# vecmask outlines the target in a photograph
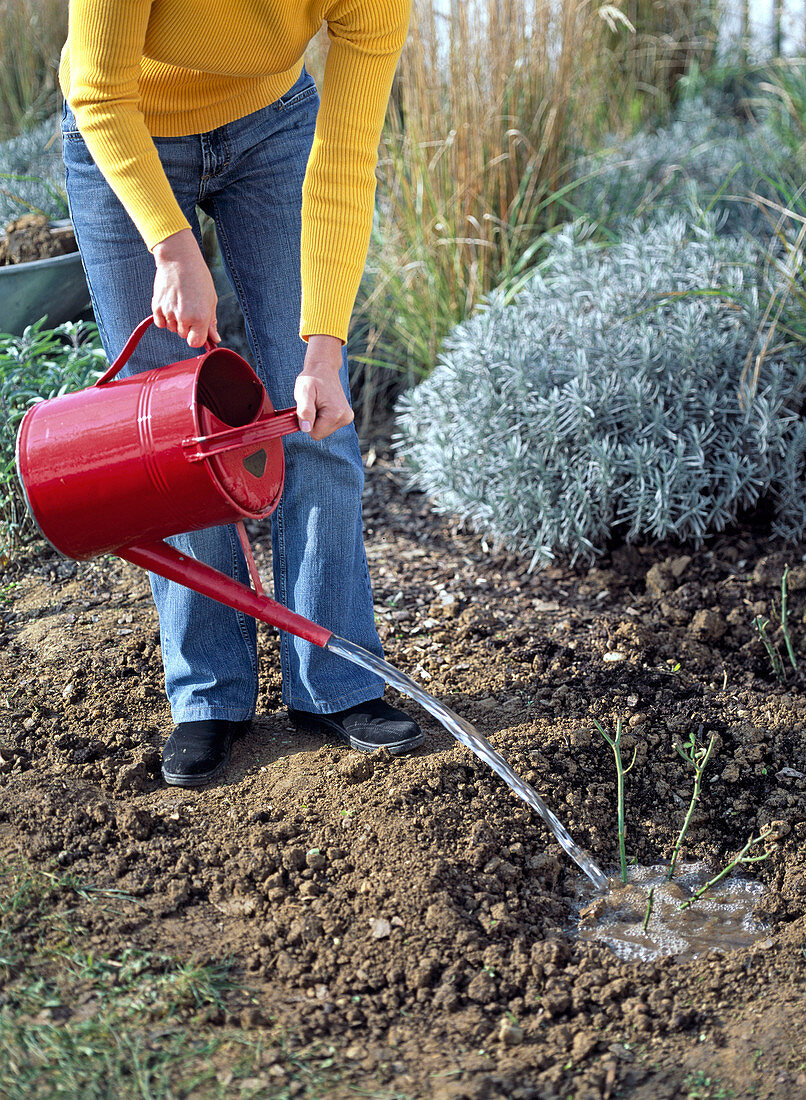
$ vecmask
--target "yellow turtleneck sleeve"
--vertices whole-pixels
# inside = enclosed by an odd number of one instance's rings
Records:
[[[325,20],[330,41],[314,140],[303,187],[301,265],[303,296],[300,335],[329,334],[344,340],[367,253],[373,211],[378,144],[394,73],[408,27],[410,0],[228,0],[70,0],[68,39],[63,52],[60,73],[62,89],[95,162],[126,209],[149,248],[189,225],[175,200],[151,136],[178,136],[209,131],[275,102],[298,78],[306,45]]]

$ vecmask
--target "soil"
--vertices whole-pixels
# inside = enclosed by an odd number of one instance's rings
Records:
[[[366,756],[292,731],[280,702],[277,635],[263,629],[259,713],[223,780],[201,791],[168,788],[159,779],[160,750],[171,724],[162,691],[157,624],[145,575],[115,559],[77,564],[44,552],[6,560],[0,638],[0,861],[23,856],[36,866],[69,868],[80,880],[122,891],[129,902],[81,911],[93,952],[116,952],[129,944],[189,958],[231,958],[240,982],[223,1014],[209,1013],[198,1027],[237,1024],[254,1037],[281,1023],[298,1049],[323,1041],[333,1045],[346,1083],[376,1095],[452,1100],[721,1097],[806,1097],[806,676],[798,671],[780,686],[750,622],[756,613],[771,617],[785,563],[790,563],[789,622],[801,668],[806,668],[806,547],[775,543],[759,515],[698,550],[668,543],[644,548],[615,547],[592,567],[558,564],[540,572],[431,512],[426,498],[408,490],[389,450],[379,443],[367,453],[366,529],[378,618],[388,658],[478,727],[541,794],[576,838],[611,873],[618,862],[613,759],[592,723],[625,723],[624,743],[637,760],[627,779],[627,851],[641,865],[669,859],[691,791],[692,775],[673,747],[694,729],[718,739],[685,854],[718,865],[768,823],[776,840],[769,858],[752,869],[766,888],[756,915],[766,930],[750,947],[683,960],[623,961],[605,946],[574,937],[580,876],[537,817],[489,770],[417,708],[428,742],[410,757]],[[259,565],[269,575],[268,543],[256,543]]]
[[[5,229],[5,235],[0,237],[0,266],[13,265],[56,256],[77,251],[77,247],[72,228],[68,226],[53,226],[44,215],[26,214],[8,224]]]

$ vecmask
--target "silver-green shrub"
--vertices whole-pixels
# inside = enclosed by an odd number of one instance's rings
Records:
[[[53,220],[67,217],[68,211],[64,188],[64,170],[62,161],[58,119],[54,117],[11,139],[0,144],[0,229],[9,221],[32,211],[41,212]]]
[[[630,229],[620,244],[602,249],[585,240],[585,225],[567,226],[549,257],[510,306],[494,293],[476,314],[453,331],[431,376],[398,402],[398,444],[410,470],[412,483],[431,495],[438,509],[468,519],[475,528],[517,551],[531,553],[533,566],[559,555],[590,559],[616,536],[632,541],[673,537],[698,543],[768,494],[783,504],[778,528],[791,536],[806,530],[803,485],[805,437],[799,422],[802,389],[806,380],[806,348],[776,346],[762,361],[755,389],[741,379],[745,363],[757,351],[765,292],[763,268],[752,240],[718,235],[713,217],[694,229],[679,215]]]
[[[577,212],[621,233],[636,216],[659,216],[682,210],[715,212],[720,232],[731,234],[746,232],[766,240],[770,235],[770,221],[751,197],[753,193],[766,194],[769,189],[764,176],[775,175],[775,165],[789,160],[788,152],[773,128],[765,123],[749,125],[726,112],[718,113],[699,98],[681,103],[673,121],[653,133],[642,132],[585,160],[580,169],[584,182],[571,191],[571,201]]]

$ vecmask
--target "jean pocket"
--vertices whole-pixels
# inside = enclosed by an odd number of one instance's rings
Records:
[[[276,111],[285,111],[297,107],[308,100],[317,95],[317,88],[313,79],[303,66],[302,74],[292,88],[272,104]]]
[[[75,118],[66,100],[63,103],[61,123],[61,132],[63,137],[68,138],[81,138],[81,134],[77,126]]]

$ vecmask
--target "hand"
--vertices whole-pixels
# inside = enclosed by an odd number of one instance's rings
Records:
[[[151,306],[155,325],[175,332],[194,348],[202,347],[207,339],[214,343],[220,342],[216,321],[217,296],[212,277],[191,229],[185,229],[170,236],[155,246],[153,253],[157,265]]]
[[[311,335],[308,340],[308,346],[302,371],[297,378],[294,390],[297,412],[302,431],[310,433],[312,439],[320,440],[353,421],[354,416],[338,375],[342,365],[342,343],[340,339],[326,335]]]

